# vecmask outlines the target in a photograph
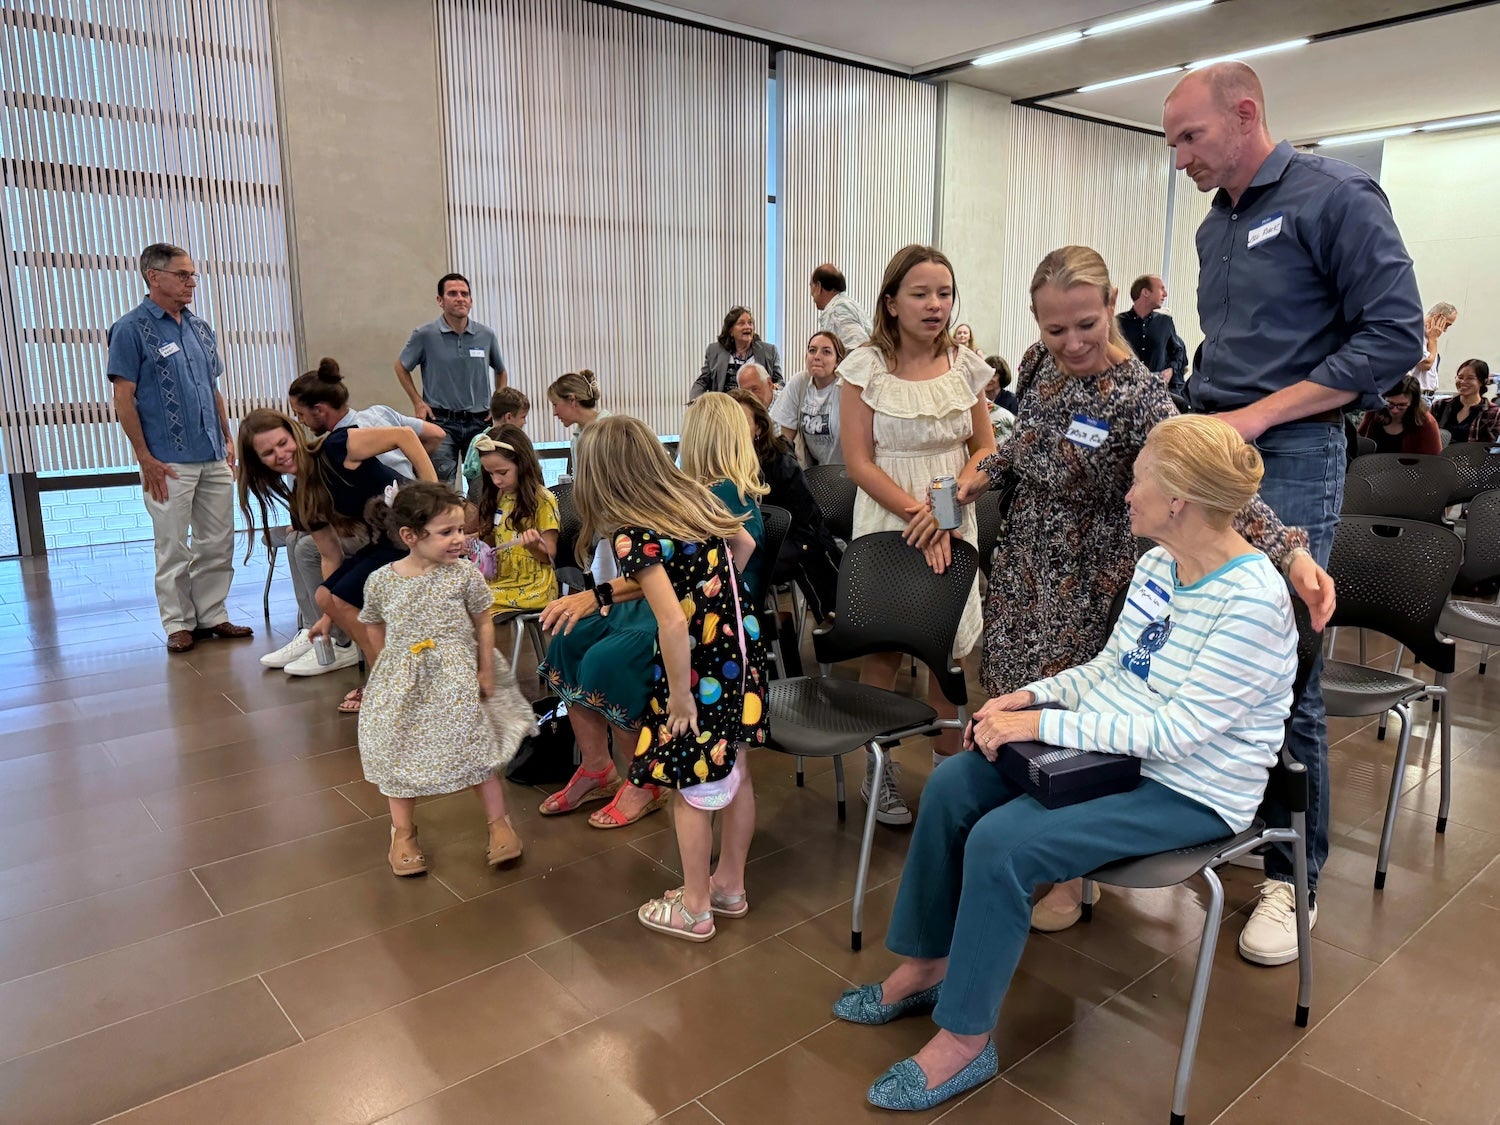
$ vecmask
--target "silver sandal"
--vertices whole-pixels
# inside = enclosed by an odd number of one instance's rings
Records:
[[[670,893],[660,898],[651,900],[638,909],[638,920],[646,928],[665,935],[697,943],[706,942],[715,936],[716,931],[712,924],[713,908],[696,915],[686,909],[680,898],[669,897]],[[706,921],[710,923],[710,929],[704,933],[693,929]]]

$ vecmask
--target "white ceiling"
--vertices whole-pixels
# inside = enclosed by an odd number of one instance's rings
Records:
[[[634,5],[912,73],[929,74],[1023,99],[1294,38],[1331,32],[1447,7],[1438,0],[1225,0],[1183,17],[984,68],[961,65],[978,54],[1172,2],[1127,0],[922,0],[683,0],[669,4],[641,0]],[[1500,43],[1500,2],[1322,41],[1293,52],[1252,61],[1265,82],[1272,132],[1300,142],[1327,135],[1500,110],[1500,67],[1494,64],[1495,44]],[[1161,101],[1176,79],[1168,77],[1084,95],[1069,95],[1046,104],[1159,129]]]

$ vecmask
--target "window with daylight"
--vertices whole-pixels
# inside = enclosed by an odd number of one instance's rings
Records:
[[[133,456],[113,416],[105,367],[107,328],[144,296],[136,261],[142,247],[158,240],[182,245],[194,258],[201,278],[193,308],[216,328],[227,369],[221,388],[233,417],[283,400],[288,373],[295,368],[292,307],[267,0],[0,0],[0,430],[0,473],[87,473],[133,466]]]

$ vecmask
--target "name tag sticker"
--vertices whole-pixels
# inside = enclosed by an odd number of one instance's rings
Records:
[[[1097,449],[1103,444],[1109,434],[1109,426],[1107,422],[1080,413],[1074,415],[1071,423],[1065,435],[1068,440],[1084,448]]]
[[[167,358],[179,353],[181,349],[177,343],[173,342],[164,346],[159,349],[159,355],[163,358]]]
[[[1247,240],[1247,248],[1251,248],[1277,237],[1281,232],[1283,224],[1283,213],[1278,212],[1270,216],[1254,227],[1249,232]]]
[[[469,351],[469,358],[485,358],[487,353],[484,348],[471,348]]]
[[[1157,620],[1166,612],[1170,604],[1170,593],[1153,580],[1148,579],[1140,590],[1133,592],[1127,600],[1150,620]]]

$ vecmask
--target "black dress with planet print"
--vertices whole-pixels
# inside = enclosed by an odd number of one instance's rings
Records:
[[[622,576],[634,578],[644,569],[658,564],[665,569],[689,626],[690,687],[697,710],[698,733],[672,737],[668,724],[669,685],[658,642],[649,673],[652,679],[647,711],[628,776],[630,783],[680,789],[726,778],[733,769],[739,743],[764,744],[768,734],[765,700],[767,680],[766,655],[754,607],[721,539],[707,543],[679,542],[643,528],[623,527],[612,540]],[[735,590],[743,616],[743,635],[737,626]]]

